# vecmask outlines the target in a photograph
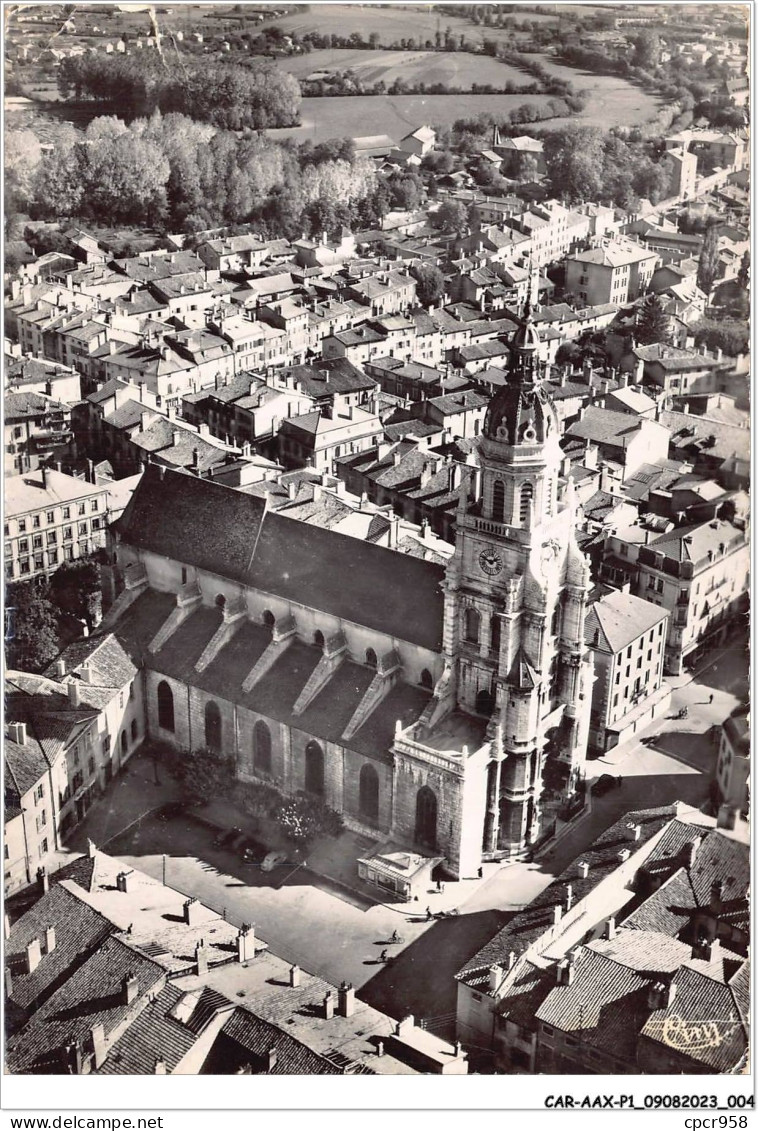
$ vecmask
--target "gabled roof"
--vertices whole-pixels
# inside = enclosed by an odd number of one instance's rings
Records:
[[[276,514],[265,514],[265,500],[195,477],[166,470],[162,478],[158,469],[148,466],[117,526],[124,541],[295,602],[436,650],[441,644],[443,570],[436,565]]]
[[[201,1074],[224,1075],[233,1074],[249,1066],[254,1074],[264,1071],[268,1074],[318,1075],[323,1074],[343,1074],[343,1070],[311,1049],[279,1027],[259,1017],[243,1007],[237,1007],[223,1028],[200,1071]],[[276,1051],[276,1063],[269,1069],[269,1054]]]
[[[13,926],[5,945],[5,965],[12,971],[12,988],[10,999],[24,1010],[35,1002],[40,1004],[54,987],[87,958],[113,931],[113,924],[58,883],[54,883]],[[55,928],[55,945],[52,951],[43,954],[39,965],[30,974],[25,964],[27,943],[40,938],[45,952],[45,933],[48,927]]]
[[[588,647],[599,648],[615,655],[657,624],[666,620],[669,611],[628,593],[614,590],[590,607],[585,624],[585,642]]]
[[[94,1025],[103,1024],[106,1039],[124,1022],[133,1010],[133,1006],[127,1006],[122,993],[123,979],[130,975],[136,978],[138,999],[163,986],[165,974],[161,967],[121,941],[108,937],[94,952],[32,1016],[25,1026],[8,1041],[6,1048],[8,1068],[12,1073],[59,1074],[68,1070],[64,1060],[66,1047],[77,1041],[86,1042]]]
[[[487,973],[491,966],[497,964],[507,966],[510,953],[521,957],[550,930],[554,924],[553,909],[556,905],[564,906],[566,882],[571,882],[575,904],[580,901],[619,866],[619,846],[629,844],[627,825],[634,823],[640,826],[639,847],[662,830],[676,815],[676,806],[663,806],[628,813],[601,834],[588,849],[582,852],[581,859],[589,865],[587,876],[583,877],[578,871],[575,860],[527,907],[520,911],[492,938],[462,966],[455,977],[477,988],[486,987]]]

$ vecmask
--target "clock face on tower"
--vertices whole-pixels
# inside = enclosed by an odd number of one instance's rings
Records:
[[[498,574],[503,569],[503,560],[497,552],[491,549],[484,549],[479,556],[479,564],[484,573],[490,576]]]

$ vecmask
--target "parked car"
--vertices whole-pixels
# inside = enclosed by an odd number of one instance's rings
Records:
[[[262,864],[266,856],[266,848],[250,838],[246,838],[239,844],[238,849],[244,862],[250,864]]]
[[[282,851],[273,851],[268,853],[263,861],[261,866],[263,871],[271,871],[276,867],[286,863],[287,859],[286,853]]]
[[[617,779],[608,774],[603,774],[597,779],[592,788],[592,793],[598,796],[606,794],[617,786]]]

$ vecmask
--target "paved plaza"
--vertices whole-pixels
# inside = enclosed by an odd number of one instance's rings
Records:
[[[71,847],[82,852],[90,836],[99,847],[188,895],[196,896],[237,925],[249,921],[277,955],[333,982],[349,979],[371,1004],[398,1018],[410,1011],[443,1030],[455,1008],[454,972],[517,910],[535,898],[565,866],[626,811],[680,800],[698,810],[707,803],[716,747],[710,730],[746,699],[748,687],[744,645],[740,640],[708,659],[699,671],[676,680],[668,718],[655,720],[634,742],[587,763],[589,781],[609,772],[622,783],[602,796],[591,795],[589,811],[565,829],[556,847],[547,847],[534,862],[486,866],[482,879],[446,884],[442,896],[432,889],[416,903],[393,905],[378,902],[385,897],[348,884],[355,858],[367,840],[347,833],[309,849],[307,865],[294,851],[290,862],[270,873],[242,862],[236,854],[214,846],[214,832],[188,816],[161,822],[153,810],[177,795],[175,783],[153,764],[148,752],[134,759],[80,826]],[[458,917],[427,921],[426,906],[435,911],[457,908]],[[396,929],[404,942],[393,947],[388,941]],[[394,957],[384,966],[379,956],[385,947]],[[688,705],[688,718],[675,718],[681,705]],[[211,806],[215,821],[223,810]]]

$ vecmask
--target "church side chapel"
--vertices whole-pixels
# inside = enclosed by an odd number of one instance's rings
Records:
[[[575,540],[576,505],[571,484],[560,482],[559,422],[543,384],[536,332],[528,306],[510,347],[508,381],[491,399],[479,445],[479,462],[461,485],[455,553],[448,568],[266,511],[265,500],[198,478],[150,464],[115,530],[120,591],[104,625],[119,635],[143,663],[148,735],[183,750],[206,748],[233,756],[239,779],[271,783],[284,792],[304,791],[341,812],[348,827],[443,859],[451,876],[474,877],[483,860],[520,859],[550,830],[557,812],[582,790],[593,670],[583,642],[590,570]]]

